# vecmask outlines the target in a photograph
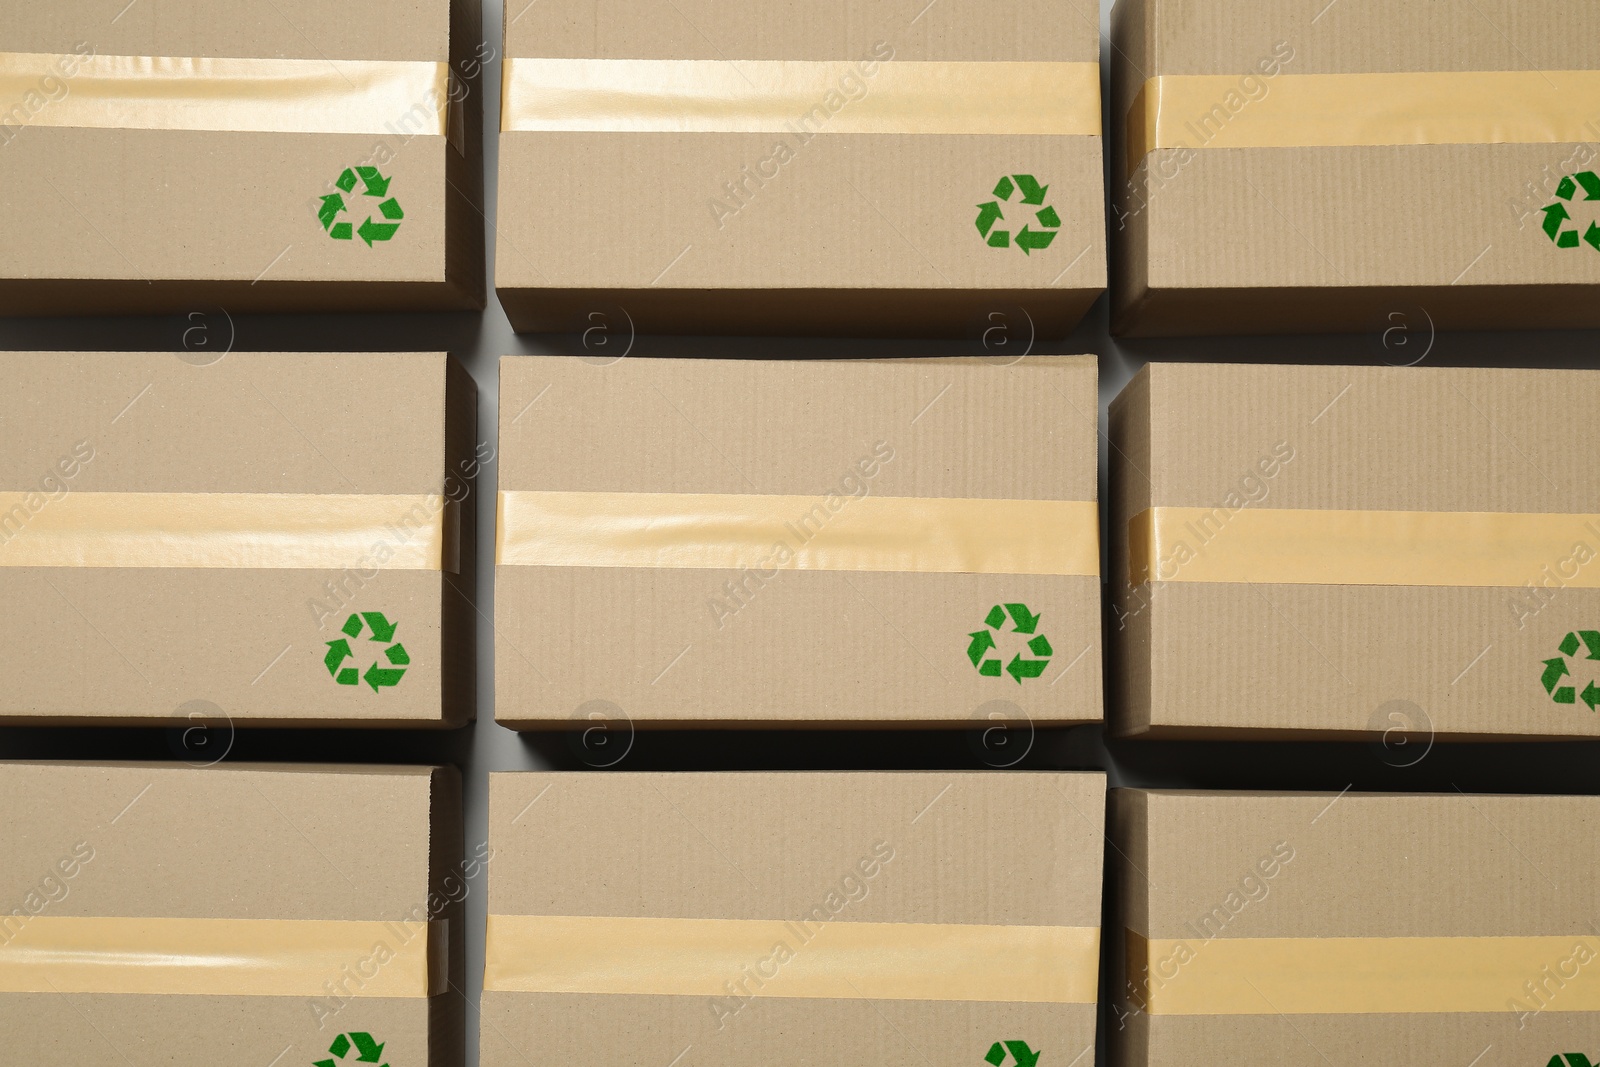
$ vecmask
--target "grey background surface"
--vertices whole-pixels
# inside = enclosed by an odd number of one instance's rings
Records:
[[[808,769],[981,768],[987,766],[1107,770],[1113,785],[1281,789],[1600,793],[1596,744],[1455,745],[1313,744],[1105,743],[1097,726],[1035,733],[1023,723],[1001,731],[633,732],[624,721],[596,733],[518,735],[493,723],[493,560],[495,469],[490,464],[476,487],[479,565],[475,600],[479,610],[478,723],[459,732],[235,731],[223,723],[201,737],[165,730],[0,729],[0,758],[106,759],[273,760],[454,763],[464,771],[468,852],[485,839],[488,772],[523,769],[626,770],[803,768]],[[492,295],[483,314],[363,316],[230,316],[221,308],[196,308],[192,314],[143,319],[14,320],[0,323],[0,349],[177,350],[201,344],[247,351],[449,350],[466,363],[480,387],[479,440],[493,443],[498,421],[498,358],[506,354],[585,353],[582,337],[516,337]],[[1102,410],[1145,361],[1167,359],[1262,362],[1577,367],[1600,368],[1600,349],[1593,333],[1435,335],[1422,308],[1399,307],[1364,334],[1125,342],[1109,338],[1105,299],[1064,343],[1033,343],[1033,352],[1094,353],[1100,357]],[[631,359],[655,356],[819,358],[985,353],[978,339],[956,342],[631,337],[620,327],[591,339],[588,353],[603,356],[626,348]],[[484,0],[484,35],[495,53],[485,77],[489,258],[492,270],[502,14],[498,0]],[[475,1005],[481,978],[485,892],[480,878],[467,895],[467,1000]],[[477,1064],[477,1013],[467,1012],[468,1064]],[[989,355],[1011,355],[1026,339],[1021,330]],[[1102,438],[1102,499],[1106,447]]]

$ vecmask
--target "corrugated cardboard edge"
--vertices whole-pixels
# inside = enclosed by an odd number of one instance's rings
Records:
[[[1106,682],[1106,719],[1109,736],[1123,738],[1148,733],[1151,721],[1152,616],[1156,586],[1148,585],[1137,591],[1129,583],[1128,519],[1154,504],[1151,461],[1153,448],[1151,417],[1152,371],[1146,364],[1110,404],[1108,434],[1110,445],[1109,555],[1107,576],[1109,669]]]
[[[465,989],[465,902],[469,889],[463,873],[464,837],[463,798],[461,776],[454,766],[431,767],[428,852],[430,893],[448,902],[436,917],[448,923],[448,989],[429,999],[429,1067],[466,1067],[465,998],[461,991]]]
[[[477,384],[463,364],[453,357],[445,357],[445,424],[444,489],[461,485],[466,494],[460,505],[460,571],[456,574],[441,572],[441,649],[445,657],[441,673],[441,727],[459,727],[473,720],[476,713],[476,631],[477,613],[471,599],[478,568],[476,548],[477,510],[481,489],[476,477],[479,465],[477,450]]]

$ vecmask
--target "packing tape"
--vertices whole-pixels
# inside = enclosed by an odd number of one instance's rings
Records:
[[[728,997],[730,982],[744,982],[763,997],[1094,1004],[1097,996],[1099,928],[942,924],[489,915],[484,984],[485,991]]]
[[[1099,575],[1098,507],[1095,502],[879,497],[501,491],[498,503],[497,564],[513,566],[752,569],[759,573],[787,569],[847,571]]]
[[[1532,1011],[1528,987],[1542,981],[1548,969],[1566,965],[1559,995],[1540,994],[1544,1011],[1600,1012],[1600,969],[1581,966],[1600,955],[1600,939],[1583,935],[1500,937],[1371,937],[1146,939],[1130,931],[1127,935],[1128,976],[1148,1015],[1242,1015],[1471,1013]]]
[[[232,996],[326,996],[329,984],[339,987],[341,996],[424,998],[447,989],[448,942],[446,922],[409,923],[380,921],[29,916],[11,915],[0,922],[0,993],[85,993]]]
[[[55,499],[36,492],[0,492],[0,567],[235,568],[331,570],[459,570],[459,508],[439,494],[390,495],[73,492]]]
[[[1450,71],[1399,73],[1287,74],[1256,78],[1265,91],[1258,97],[1247,96],[1238,75],[1162,75],[1145,81],[1128,114],[1128,167],[1130,175],[1149,152],[1164,149],[1266,148],[1467,144],[1574,144],[1596,140],[1594,101],[1600,97],[1600,70],[1555,70],[1547,71]]]
[[[806,139],[815,133],[1031,135],[1101,135],[1100,72],[1096,62],[925,62],[896,60],[876,62],[873,75],[863,74],[864,65],[844,61],[568,59],[505,59],[501,130],[508,132],[740,132],[791,133]]]
[[[20,125],[86,128],[291,133],[384,134],[398,128],[415,135],[447,135],[449,64],[437,62],[69,55],[0,52],[0,101],[39,101],[0,114],[0,123],[10,124],[19,112],[25,119]]]
[[[1129,523],[1129,579],[1134,586],[1148,581],[1221,583],[1486,587],[1521,588],[1548,566],[1570,559],[1580,541],[1600,550],[1600,515],[1448,512],[1301,510],[1297,509],[1156,507],[1137,514]],[[1574,577],[1561,576],[1567,586],[1600,589],[1600,568],[1577,568]]]

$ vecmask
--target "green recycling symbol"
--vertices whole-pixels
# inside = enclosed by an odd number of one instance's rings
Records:
[[[1031,257],[1031,251],[1045,249],[1052,243],[1062,222],[1054,207],[1045,204],[1044,199],[1049,187],[1040,185],[1031,174],[1004,175],[992,192],[996,199],[978,204],[977,229],[990,247],[1004,248],[1013,243],[1010,230],[996,228],[996,223],[1005,220],[1001,202],[1009,202],[1014,192],[1021,192],[1020,205],[1037,208],[1033,218],[1042,229],[1030,229],[1026,221],[1014,239],[1015,246]]]
[[[1575,685],[1557,685],[1562,678],[1572,676],[1567,659],[1574,656],[1584,647],[1589,652],[1585,659],[1600,661],[1600,631],[1578,631],[1568,633],[1559,646],[1561,656],[1543,661],[1542,684],[1556,704],[1575,704],[1580,695],[1584,703],[1593,711],[1600,705],[1600,689],[1592,679],[1579,694]]]
[[[1042,1052],[1032,1050],[1025,1041],[1015,1040],[1007,1040],[994,1042],[984,1057],[985,1061],[995,1067],[1000,1067],[1006,1060],[1008,1050],[1014,1062],[1014,1067],[1035,1067]]]
[[[1571,202],[1581,186],[1585,201],[1600,201],[1600,176],[1592,171],[1584,171],[1562,178],[1556,191],[1557,202],[1543,208],[1544,219],[1543,228],[1548,237],[1561,249],[1574,248],[1581,242],[1576,223],[1572,228],[1564,225],[1573,218],[1565,205]],[[1600,226],[1592,220],[1581,237],[1583,242],[1600,252]]]
[[[341,192],[321,197],[322,205],[318,213],[319,220],[330,237],[336,240],[351,240],[355,236],[360,236],[370,248],[375,242],[391,240],[397,232],[404,214],[399,202],[388,194],[392,178],[383,176],[376,167],[359,166],[345,169],[334,184]],[[387,222],[375,222],[371,214],[356,228],[349,221],[335,222],[339,215],[350,210],[343,197],[354,194],[358,180],[363,185],[363,196],[382,199],[376,208]]]
[[[1035,635],[1040,616],[1032,613],[1025,604],[1010,603],[994,606],[985,618],[986,628],[969,634],[970,641],[967,653],[973,665],[982,676],[999,677],[1004,669],[1020,685],[1025,678],[1039,678],[1048,665],[1053,650],[1047,638],[1041,634],[1032,637],[1027,643],[1027,648],[1038,658],[1026,659],[1018,652],[1008,664],[1002,666],[1002,657],[987,655],[997,649],[995,634],[1001,632],[1009,614],[1014,626],[1013,632],[1026,635]]]
[[[353,1049],[357,1054],[352,1063],[364,1063],[381,1064],[384,1043],[376,1042],[370,1033],[364,1032],[339,1033],[328,1050],[334,1058],[316,1061],[314,1067],[339,1067],[339,1061],[343,1061]]]
[[[341,630],[349,637],[327,642],[328,648],[325,658],[325,665],[338,684],[354,686],[364,679],[376,694],[382,687],[394,687],[399,683],[411,661],[405,647],[397,642],[390,644],[399,623],[390,623],[382,612],[361,612],[351,614]],[[345,659],[355,657],[349,641],[359,639],[364,629],[363,621],[372,632],[371,641],[388,644],[383,653],[391,667],[381,667],[375,660],[363,675],[356,666],[340,667]]]

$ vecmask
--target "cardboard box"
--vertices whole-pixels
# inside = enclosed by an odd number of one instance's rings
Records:
[[[1,723],[163,725],[195,720],[216,726],[456,726],[473,714],[471,565],[476,388],[465,370],[444,354],[233,354],[219,358],[186,353],[0,353],[0,604]]]
[[[1341,1064],[1414,1059],[1495,1067],[1582,1067],[1591,1053],[1600,1002],[1600,942],[1593,921],[1600,898],[1591,879],[1569,877],[1600,862],[1592,829],[1600,819],[1600,797],[1169,792],[1118,789],[1111,792],[1113,899],[1107,922],[1126,942],[1112,957],[1111,1062],[1120,1067],[1183,1063],[1204,1067],[1262,1067],[1292,1059]]]
[[[1600,735],[1600,524],[1593,413],[1600,404],[1600,375],[1586,371],[1156,364],[1144,368],[1111,406],[1111,576],[1116,689],[1111,722],[1117,736],[1344,738],[1381,734],[1390,740],[1589,737]]]
[[[1417,337],[1433,330],[1600,327],[1600,196],[1599,13],[1558,0],[1478,5],[1406,0],[1390,4],[1285,5],[1266,0],[1118,0],[1112,13],[1111,214],[1115,332],[1132,336],[1335,331],[1383,335],[1401,325]]]
[[[594,0],[546,0],[507,17],[495,285],[518,331],[575,332],[630,323],[641,333],[981,336],[996,314],[1030,318],[1041,335],[1065,335],[1106,287],[1097,2],[1022,0],[998,12],[983,4],[906,5],[886,0],[736,8],[710,0],[662,5],[617,5]]]
[[[631,1064],[687,1062],[716,1067],[762,1062],[883,1064],[887,1067],[1094,1063],[1105,778],[1099,773],[503,773],[490,776],[490,843],[493,849],[480,1051],[483,1067],[592,1058]]]
[[[462,856],[460,779],[452,768],[225,764],[205,769],[167,764],[0,764],[0,797],[9,816],[0,836],[7,863],[0,881],[0,1017],[8,1063],[55,1064],[93,1058],[134,1067],[201,1067],[223,1063],[381,1063],[457,1067],[463,1063],[463,1017],[461,941],[462,900],[487,855]]]
[[[997,719],[1019,726],[1087,722],[1101,719],[1096,373],[1093,357],[1033,357],[1007,366],[975,359],[810,362],[650,359],[598,364],[579,358],[507,357],[501,364],[496,686],[497,721],[517,729],[581,725],[598,718],[641,726],[958,726]]]
[[[351,0],[334,18],[315,0],[172,0],[130,4],[83,2],[9,5],[0,71],[0,231],[7,235],[0,275],[0,315],[53,315],[187,313],[224,307],[232,312],[482,309],[485,301],[480,67],[484,58],[479,4],[465,0]]]

